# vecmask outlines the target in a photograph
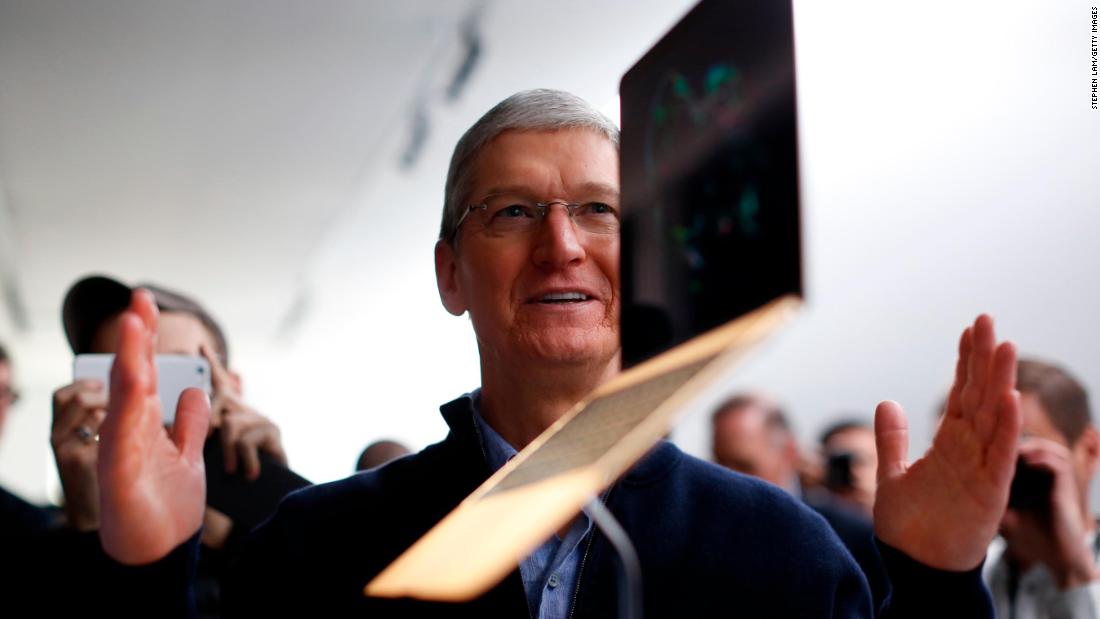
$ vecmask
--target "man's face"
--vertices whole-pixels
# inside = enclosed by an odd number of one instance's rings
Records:
[[[874,432],[870,428],[858,427],[843,430],[832,435],[824,446],[826,454],[849,453],[853,456],[851,468],[853,487],[870,497],[874,496],[877,483],[877,469],[878,463]]]
[[[460,227],[454,248],[441,243],[437,250],[437,276],[445,307],[456,315],[469,310],[484,364],[533,361],[570,364],[585,363],[607,366],[619,353],[619,235],[587,232],[575,227],[562,206],[552,206],[540,227],[526,235],[492,236],[472,216]],[[475,179],[469,202],[479,201],[488,195],[505,192],[544,202],[560,200],[570,203],[597,201],[618,205],[619,174],[617,149],[606,137],[592,130],[570,129],[544,132],[504,132],[482,150],[474,166]],[[550,294],[580,292],[586,300],[556,301],[546,298]]]
[[[191,314],[182,312],[164,312],[159,315],[157,334],[157,354],[200,355],[200,346],[204,345],[212,351],[218,351],[214,338],[202,323]],[[120,315],[103,323],[96,332],[92,342],[92,353],[114,353],[119,339]]]
[[[745,406],[719,416],[714,423],[713,450],[716,463],[733,470],[756,477],[780,486],[790,483],[791,466],[784,466],[784,438],[780,432],[768,425],[766,411],[757,406]]]
[[[1087,491],[1088,483],[1092,476],[1095,463],[1088,447],[1088,441],[1083,437],[1071,446],[1066,438],[1051,421],[1048,413],[1036,394],[1027,392],[1021,393],[1022,435],[1026,437],[1036,437],[1049,440],[1065,446],[1070,452],[1075,479],[1082,490],[1082,501],[1087,501]]]

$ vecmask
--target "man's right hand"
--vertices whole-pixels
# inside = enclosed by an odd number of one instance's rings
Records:
[[[152,295],[143,289],[133,293],[130,308],[122,314],[120,339],[112,371],[108,413],[100,429],[100,450],[98,462],[101,514],[100,538],[105,551],[118,562],[133,565],[153,562],[162,558],[197,532],[202,522],[205,504],[205,482],[203,453],[210,408],[205,394],[196,389],[188,389],[181,395],[171,433],[164,428],[158,399],[154,353],[158,314]]]

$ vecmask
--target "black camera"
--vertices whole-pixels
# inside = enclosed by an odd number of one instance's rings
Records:
[[[1016,466],[1016,472],[1011,484],[1008,507],[1016,510],[1045,511],[1049,508],[1051,491],[1053,486],[1053,474],[1048,470],[1029,465],[1022,458],[1018,458]]]
[[[827,455],[824,474],[824,483],[827,488],[834,491],[850,490],[854,487],[853,468],[855,457],[851,452],[832,452]]]

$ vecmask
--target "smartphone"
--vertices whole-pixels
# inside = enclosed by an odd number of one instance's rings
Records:
[[[183,390],[193,387],[203,389],[209,397],[212,393],[211,373],[208,361],[200,356],[178,355],[155,355],[158,392],[164,424],[169,426],[173,423],[178,400]],[[101,381],[109,389],[111,368],[115,355],[111,354],[80,354],[75,357],[73,367],[73,380],[94,379]]]
[[[826,461],[824,485],[832,491],[843,491],[852,489],[855,485],[852,471],[855,457],[851,452],[836,452],[828,454]]]

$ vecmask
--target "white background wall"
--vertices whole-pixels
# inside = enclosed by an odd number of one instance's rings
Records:
[[[796,11],[808,304],[796,322],[747,365],[728,389],[760,388],[776,393],[807,440],[837,411],[871,412],[878,399],[895,398],[909,409],[916,448],[930,436],[934,405],[947,389],[958,334],[982,310],[995,315],[1000,333],[1015,340],[1023,352],[1063,362],[1095,393],[1100,392],[1100,284],[1100,255],[1094,240],[1100,230],[1100,111],[1089,109],[1089,2],[815,2],[799,0]],[[288,337],[249,336],[247,317],[226,321],[248,397],[281,425],[293,466],[317,482],[349,474],[359,450],[375,438],[393,437],[419,448],[442,437],[445,430],[435,407],[478,384],[476,348],[466,318],[451,318],[438,303],[431,260],[447,158],[459,134],[495,101],[523,87],[546,86],[572,89],[600,106],[612,106],[619,76],[690,4],[686,2],[607,2],[497,4],[488,6],[484,62],[459,103],[433,110],[433,130],[423,157],[412,170],[402,172],[390,162],[401,148],[398,136],[379,142],[382,163],[364,173],[349,210],[338,218],[308,265],[310,300],[303,324]],[[27,396],[15,411],[0,445],[0,482],[38,500],[48,496],[52,472],[47,442],[49,392],[68,379],[69,355],[57,325],[27,333],[0,330],[20,359],[19,380]],[[690,411],[674,437],[687,451],[709,455],[706,410]],[[265,271],[264,257],[197,253],[196,269],[215,269],[221,260],[249,261],[260,277],[279,278]],[[202,298],[216,314],[236,301],[227,295]]]

